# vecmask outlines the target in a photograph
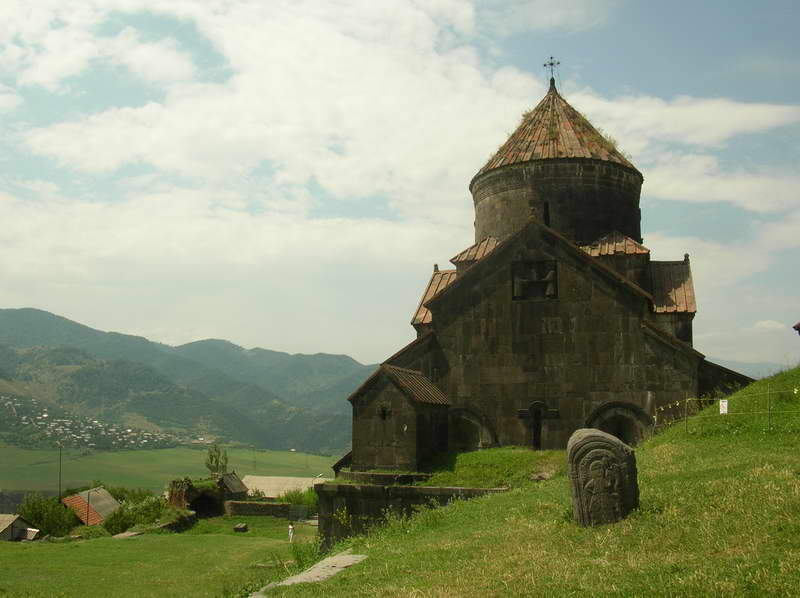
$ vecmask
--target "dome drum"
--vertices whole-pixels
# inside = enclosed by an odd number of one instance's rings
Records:
[[[612,162],[592,159],[564,158],[531,161],[513,164],[484,172],[475,177],[470,186],[475,207],[475,238],[477,242],[489,236],[503,239],[521,229],[531,216],[558,231],[579,245],[590,243],[614,230],[641,242],[639,199],[643,178],[637,170]]]

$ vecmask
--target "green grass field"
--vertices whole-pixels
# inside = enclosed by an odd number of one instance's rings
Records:
[[[616,525],[582,528],[573,523],[563,452],[522,453],[519,449],[505,448],[459,456],[439,474],[442,481],[467,479],[493,486],[507,482],[511,491],[424,511],[409,519],[397,519],[365,536],[351,538],[334,547],[334,551],[349,547],[369,559],[324,582],[272,589],[269,596],[346,598],[357,597],[473,598],[523,596],[695,597],[700,596],[796,596],[800,587],[800,466],[800,421],[800,368],[754,384],[729,399],[734,414],[760,410],[766,383],[790,390],[775,399],[772,430],[763,415],[722,416],[715,403],[684,427],[679,423],[636,448],[642,506]],[[245,584],[259,585],[291,571],[270,564],[288,557],[284,521],[264,519],[263,528],[239,538],[230,529],[235,520],[204,520],[188,533],[144,536],[125,541],[107,538],[62,544],[0,544],[0,598],[198,596],[229,598],[239,595]],[[530,475],[543,470],[554,477],[535,483]]]
[[[172,533],[150,534],[125,539],[103,538],[65,543],[22,543],[0,542],[0,597],[5,598],[182,598],[186,596],[216,598],[237,596],[248,584],[254,589],[289,573],[285,567],[293,559],[287,539],[287,521],[270,517],[222,517],[202,521],[189,531],[178,534]],[[297,523],[294,542],[301,543],[314,541],[317,528]],[[232,532],[233,524],[245,521],[251,530],[243,534]]]
[[[625,520],[609,527],[581,528],[572,523],[568,481],[562,468],[551,480],[525,484],[510,491],[423,512],[410,519],[397,521],[368,535],[341,542],[334,550],[349,546],[369,559],[320,584],[275,588],[270,596],[293,597],[422,597],[426,598],[536,596],[690,597],[705,596],[797,596],[800,585],[800,477],[800,391],[796,396],[792,389],[800,386],[800,367],[755,384],[729,399],[734,413],[763,410],[765,387],[789,389],[775,399],[772,432],[764,415],[721,416],[716,403],[690,422],[688,431],[679,423],[636,449],[642,506]]]
[[[162,490],[171,479],[187,476],[195,477],[209,474],[204,465],[206,451],[192,448],[170,448],[149,450],[98,452],[83,456],[77,451],[64,450],[62,460],[62,488],[75,487],[87,484],[94,480],[101,480],[107,484]],[[337,458],[284,451],[256,451],[230,447],[228,470],[234,470],[241,476],[250,474],[286,476],[313,477],[321,473],[326,477],[332,477],[333,473],[330,468]],[[0,490],[45,490],[58,491],[58,450],[31,450],[0,445]]]

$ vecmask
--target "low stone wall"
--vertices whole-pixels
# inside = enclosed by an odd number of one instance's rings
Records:
[[[197,514],[193,511],[188,511],[185,513],[180,515],[174,520],[158,525],[157,528],[169,530],[176,532],[183,531],[193,526],[197,520]]]
[[[266,502],[244,501],[224,501],[224,507],[225,513],[230,516],[243,516],[260,515],[278,517],[288,519],[292,516],[292,505],[287,503]]]
[[[403,515],[411,515],[417,508],[432,505],[442,506],[456,499],[468,499],[491,493],[504,492],[505,488],[475,488],[373,485],[338,483],[332,482],[314,486],[319,498],[319,533],[323,549],[326,549],[337,541],[348,536],[362,533],[371,527],[384,521],[386,510]]]
[[[390,485],[409,485],[430,479],[431,475],[422,473],[384,473],[366,472],[340,471],[337,476],[337,479],[347,480],[364,484],[389,486]]]

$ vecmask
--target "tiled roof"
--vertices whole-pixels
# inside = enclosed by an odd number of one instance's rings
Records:
[[[289,491],[305,491],[313,487],[317,484],[324,483],[327,479],[319,477],[298,477],[245,475],[243,479],[243,483],[250,495],[256,491],[261,491],[266,498],[276,498]]]
[[[695,313],[697,310],[690,266],[688,256],[682,261],[650,261],[650,269],[655,313]]]
[[[429,380],[421,372],[417,371],[384,364],[380,368],[389,375],[399,386],[407,391],[415,401],[423,403],[443,405],[450,405],[451,403],[444,393]]]
[[[490,236],[464,250],[452,258],[450,262],[455,265],[466,262],[474,262],[479,260],[489,253],[494,250],[498,243],[498,240],[494,237]]]
[[[639,243],[633,239],[616,231],[600,238],[590,245],[583,246],[580,248],[592,257],[621,254],[626,254],[630,255],[637,254],[646,254],[650,253],[648,248]]]
[[[535,108],[523,116],[523,121],[516,130],[479,172],[477,176],[490,170],[513,164],[534,160],[561,158],[581,158],[596,159],[613,162],[635,170],[634,166],[600,133],[577,111],[562,98],[556,89],[554,81],[551,77],[550,90]]]
[[[221,481],[229,492],[236,494],[239,493],[247,493],[248,489],[246,486],[235,472],[230,472],[222,475]]]
[[[16,521],[20,516],[16,514],[0,514],[0,533],[6,529]]]
[[[424,306],[427,302],[452,283],[456,278],[456,270],[441,270],[435,269],[411,321],[411,325],[428,324],[432,322],[432,316],[430,311]]]
[[[431,382],[419,371],[393,366],[383,363],[361,386],[347,398],[351,402],[370,388],[379,378],[383,374],[387,375],[397,386],[407,392],[412,400],[423,403],[445,405],[451,404],[448,398]]]

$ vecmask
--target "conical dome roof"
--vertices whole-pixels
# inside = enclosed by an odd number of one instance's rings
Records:
[[[617,163],[623,166],[636,170],[634,166],[601,134],[577,111],[562,98],[555,87],[555,81],[551,77],[549,91],[536,107],[524,115],[522,123],[496,153],[477,174],[476,178],[487,171],[513,164],[535,160],[567,158],[580,158],[595,159]]]

